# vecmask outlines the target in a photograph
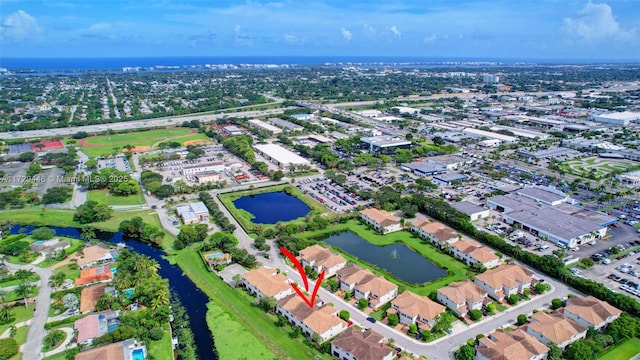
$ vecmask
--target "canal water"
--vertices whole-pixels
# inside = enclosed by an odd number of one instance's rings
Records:
[[[274,224],[278,222],[285,222],[306,216],[310,211],[309,207],[302,201],[294,196],[282,192],[272,192],[260,194],[244,196],[232,202],[236,208],[244,210],[254,215],[252,222],[256,224]]]
[[[384,246],[375,246],[356,234],[350,231],[345,231],[330,236],[322,241],[330,245],[341,249],[387,272],[404,281],[415,284],[420,284],[434,280],[447,275],[446,271],[429,261],[423,256],[415,252],[404,244],[392,244]]]
[[[123,242],[131,249],[138,253],[146,255],[158,262],[160,266],[158,273],[161,277],[168,279],[171,292],[177,296],[189,315],[190,324],[194,337],[197,353],[200,360],[213,360],[217,359],[212,335],[206,323],[207,304],[209,299],[182,271],[177,265],[173,265],[163,258],[164,251],[137,240],[123,237],[120,232],[113,233],[101,232],[96,235],[100,240],[113,244]],[[80,230],[75,228],[48,227],[55,230],[57,236],[80,238]],[[38,227],[30,226],[15,226],[11,228],[11,233],[16,234],[22,231],[27,234]]]

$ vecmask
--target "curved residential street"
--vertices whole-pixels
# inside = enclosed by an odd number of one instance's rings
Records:
[[[47,321],[50,307],[50,297],[53,289],[49,286],[48,281],[53,272],[50,270],[31,265],[17,265],[6,262],[6,265],[10,270],[15,271],[20,269],[33,271],[41,277],[38,283],[39,290],[35,303],[28,304],[31,309],[35,308],[34,315],[31,321],[26,341],[23,347],[22,359],[41,359],[43,355],[41,351],[44,337],[46,333],[44,326]]]

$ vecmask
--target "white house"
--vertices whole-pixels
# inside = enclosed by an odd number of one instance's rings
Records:
[[[539,312],[531,315],[531,322],[527,327],[527,332],[546,345],[553,343],[562,349],[576,341],[585,338],[588,328],[579,324],[575,321],[565,316],[558,312],[548,314],[544,312]]]
[[[517,264],[508,264],[484,272],[475,277],[474,282],[487,292],[490,297],[501,302],[507,297],[513,294],[522,294],[525,288],[530,288],[533,274],[532,272]]]
[[[330,250],[316,244],[299,251],[299,260],[303,266],[310,266],[319,274],[323,271],[325,271],[325,279],[335,275],[337,271],[345,267],[346,265],[346,260],[341,255],[332,253]]]
[[[406,291],[396,297],[392,302],[392,309],[388,310],[388,312],[394,310],[398,315],[400,323],[408,325],[415,323],[419,329],[427,330],[433,327],[435,324],[437,316],[444,312],[446,308],[424,296],[417,295],[409,291]]]
[[[257,297],[273,297],[278,300],[294,293],[294,291],[287,277],[273,269],[263,267],[258,269],[250,271],[242,275],[241,276],[241,283],[248,291],[248,292]]]
[[[565,316],[575,321],[582,326],[589,327],[593,326],[596,330],[600,330],[616,319],[621,315],[622,311],[612,306],[606,302],[600,300],[592,296],[582,297],[575,296],[567,299],[566,305],[561,311]]]
[[[460,281],[452,283],[438,290],[436,299],[450,309],[457,315],[464,318],[470,310],[481,310],[484,305],[489,301],[487,292],[469,280]]]
[[[450,248],[453,256],[459,260],[464,262],[470,266],[482,266],[488,269],[496,267],[500,264],[500,259],[493,250],[473,240],[462,239],[452,244]]]
[[[377,231],[383,234],[392,232],[402,230],[402,226],[399,218],[385,211],[372,208],[371,208],[360,211],[360,217],[364,222],[373,227]]]
[[[275,312],[285,317],[293,325],[300,328],[302,332],[309,337],[317,335],[321,343],[335,336],[347,328],[347,323],[337,316],[338,312],[332,305],[321,305],[317,304],[312,308],[295,293],[278,301]]]

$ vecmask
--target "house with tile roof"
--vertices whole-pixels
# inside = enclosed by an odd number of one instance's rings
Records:
[[[106,291],[108,284],[102,283],[100,284],[86,287],[82,289],[80,296],[80,312],[84,313],[85,312],[94,311],[97,303],[102,294]]]
[[[501,262],[500,259],[493,250],[473,240],[461,239],[451,245],[450,249],[453,256],[457,259],[464,262],[469,266],[476,267],[482,266],[489,269],[499,266]]]
[[[369,329],[364,331],[360,331],[354,327],[351,327],[331,341],[331,354],[339,360],[392,360],[395,354],[393,349],[385,345],[383,336]]]
[[[382,234],[386,234],[392,232],[402,230],[402,226],[399,218],[396,216],[388,212],[374,208],[371,208],[360,211],[360,218],[367,224],[373,227],[377,231]]]
[[[74,329],[77,330],[77,344],[91,344],[94,338],[99,337],[115,330],[118,326],[120,322],[119,318],[120,310],[116,311],[110,311],[89,315],[74,322]]]
[[[88,350],[79,353],[75,356],[74,360],[138,360],[133,355],[134,351],[143,355],[142,359],[147,359],[147,350],[145,344],[136,342],[138,341],[132,338],[115,343],[104,345]]]
[[[90,268],[86,268],[81,270],[78,278],[75,279],[75,285],[77,286],[100,282],[105,282],[113,280],[113,274],[110,270],[110,265],[101,265],[96,267]]]
[[[621,315],[622,311],[616,308],[604,301],[598,299],[592,296],[582,297],[574,296],[567,299],[565,307],[560,310],[567,317],[574,320],[581,325],[588,327],[593,326],[596,330],[600,330],[616,319]]]
[[[347,262],[341,255],[333,253],[328,249],[316,244],[299,251],[299,260],[303,266],[309,266],[315,270],[319,274],[323,271],[325,271],[325,279],[335,275],[337,271],[345,267]]]
[[[99,243],[99,244],[86,247],[82,249],[81,253],[81,257],[77,260],[77,264],[81,269],[93,266],[97,264],[101,264],[110,263],[114,261],[118,254],[117,250],[108,248],[105,244]]]
[[[398,315],[400,323],[408,325],[415,323],[418,327],[418,329],[425,330],[431,329],[435,325],[436,317],[445,311],[446,307],[439,304],[431,300],[427,297],[418,295],[409,291],[405,291],[396,297],[392,302],[391,307],[388,311],[395,311]]]
[[[475,277],[474,282],[486,291],[491,298],[501,302],[507,297],[513,294],[522,294],[525,288],[530,288],[533,278],[533,273],[520,265],[514,264],[507,264],[484,272]]]
[[[530,324],[526,327],[529,334],[533,336],[546,345],[553,343],[562,349],[566,348],[570,344],[578,340],[585,338],[588,327],[582,325],[558,312],[547,313],[543,312],[539,312],[532,315]]]
[[[459,240],[458,232],[451,228],[439,222],[433,222],[426,219],[413,221],[409,229],[423,239],[428,239],[430,243],[442,249],[446,247],[446,245],[451,245]]]
[[[481,310],[483,306],[489,302],[487,291],[477,285],[469,280],[460,281],[452,283],[447,286],[438,289],[436,299],[454,312],[458,317],[464,317],[472,310]]]
[[[371,271],[352,264],[353,265],[345,266],[344,268],[337,271],[336,274],[341,290],[346,291],[354,291],[356,285],[361,282],[366,281],[370,278],[375,277],[375,276]]]
[[[352,291],[355,299],[366,298],[369,302],[369,306],[373,308],[377,308],[390,301],[397,296],[398,286],[377,275],[373,274],[370,270],[362,268],[356,265],[351,265],[339,270],[336,273],[340,286],[341,290],[348,291]]]
[[[257,297],[273,297],[278,300],[294,293],[287,277],[271,268],[262,267],[248,272],[242,275],[241,276],[241,284],[246,288],[248,292]]]
[[[522,329],[517,329],[511,332],[505,332],[501,330],[496,331],[478,340],[479,344],[476,348],[476,354],[473,360],[540,360],[545,359],[550,349],[545,345],[534,337]]]
[[[338,316],[338,310],[331,305],[325,304],[315,304],[312,309],[309,305],[296,294],[292,294],[277,301],[276,312],[286,318],[294,327],[299,327],[306,336],[310,338],[317,335],[321,343],[333,337],[343,331],[347,328],[347,323]]]

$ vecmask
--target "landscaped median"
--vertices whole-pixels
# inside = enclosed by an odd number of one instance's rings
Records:
[[[232,288],[225,283],[212,272],[208,271],[196,247],[190,247],[181,251],[174,257],[177,263],[199,288],[207,294],[212,301],[208,305],[207,321],[214,337],[214,341],[220,358],[235,358],[240,355],[253,359],[315,359],[319,353],[299,340],[290,338],[288,333],[276,327],[277,316],[265,312],[253,304],[255,299],[239,289]],[[323,359],[331,359],[326,355],[321,355]]]
[[[257,225],[263,229],[274,226],[275,225],[255,224],[251,220],[255,217],[248,212],[235,207],[233,202],[241,197],[267,193],[284,191],[289,194],[295,197],[306,204],[311,211],[309,215],[318,215],[326,212],[326,208],[321,204],[310,198],[293,186],[289,184],[283,184],[281,185],[271,186],[254,189],[222,193],[217,195],[219,200],[234,218],[247,233],[255,233]],[[303,222],[305,218],[299,218],[286,223],[297,222]]]
[[[304,239],[321,239],[333,233],[345,231],[350,231],[361,237],[372,244],[379,246],[383,246],[395,243],[403,243],[433,263],[447,271],[448,275],[424,284],[414,284],[405,282],[383,270],[335,247],[333,249],[340,252],[347,259],[384,277],[400,286],[417,294],[427,296],[442,287],[452,282],[473,278],[477,274],[463,263],[444,253],[408,231],[402,231],[381,235],[372,230],[357,220],[350,220],[346,223],[330,226],[323,230],[306,232],[298,236]]]

